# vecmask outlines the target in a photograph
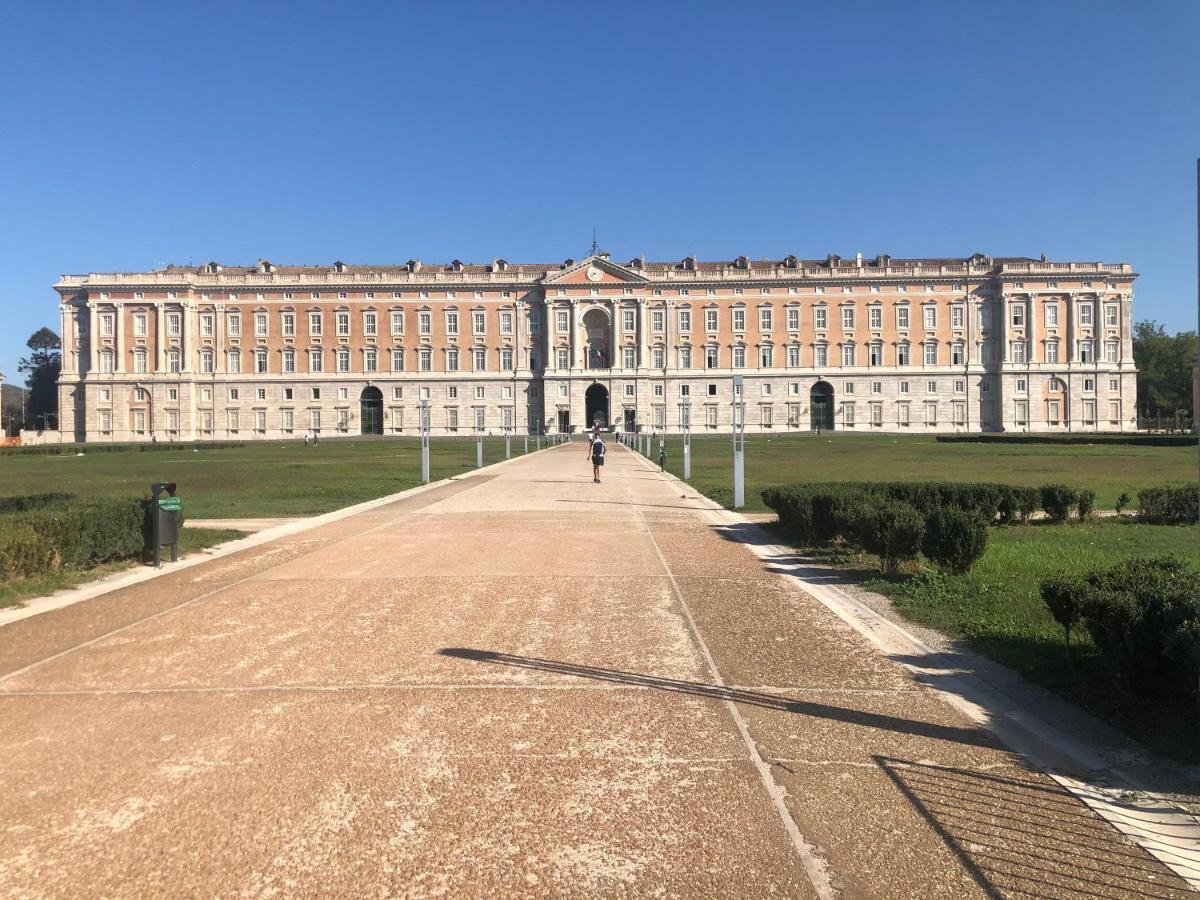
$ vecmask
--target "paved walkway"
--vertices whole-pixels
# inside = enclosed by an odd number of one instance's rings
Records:
[[[416,496],[0,629],[0,893],[7,896],[292,895],[729,895],[966,897],[1014,895],[1112,897],[1183,896],[1178,878],[880,654],[849,626],[710,526],[680,490],[622,447],[613,446],[603,485],[595,485],[581,445],[568,445],[491,469]]]

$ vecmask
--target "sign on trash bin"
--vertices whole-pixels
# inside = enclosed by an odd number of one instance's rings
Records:
[[[154,564],[156,568],[161,567],[161,547],[168,544],[171,548],[171,559],[176,562],[178,554],[179,515],[182,507],[181,498],[175,495],[177,485],[173,482],[156,482],[151,485],[153,507],[152,512],[152,535]]]

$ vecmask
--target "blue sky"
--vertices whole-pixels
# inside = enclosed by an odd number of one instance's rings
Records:
[[[585,254],[596,226],[601,244],[619,259],[879,253],[909,256],[991,254],[1131,262],[1140,273],[1135,315],[1195,328],[1195,160],[1200,151],[1200,2],[918,2],[907,3],[551,3],[7,4],[0,48],[0,366],[12,379],[27,336],[42,325],[59,326],[53,282],[64,272],[141,270],[172,262],[252,263],[261,256],[282,263],[492,260],[554,261]]]

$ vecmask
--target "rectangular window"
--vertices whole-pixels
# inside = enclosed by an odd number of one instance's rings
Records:
[[[390,327],[392,335],[402,335],[404,332],[404,319],[403,312],[398,310],[394,310],[390,312]]]
[[[770,346],[763,346],[759,348],[760,350],[760,358],[759,362],[760,368],[771,368],[773,365],[773,348]]]
[[[636,314],[635,310],[629,309],[625,309],[622,313],[622,329],[624,334],[629,335],[633,334],[636,329]]]
[[[1045,348],[1045,362],[1048,364],[1055,364],[1059,363],[1059,343],[1055,340],[1046,341]]]
[[[227,430],[231,433],[237,433],[240,428],[240,415],[238,410],[227,410]]]
[[[841,351],[842,366],[854,366],[856,363],[856,349],[854,344],[844,344]]]
[[[1109,411],[1109,420],[1111,424],[1118,424],[1120,421],[1120,401],[1110,401],[1108,405]]]
[[[745,347],[738,346],[733,348],[733,368],[745,368]]]
[[[1094,342],[1090,340],[1079,341],[1079,350],[1080,362],[1085,363],[1094,363]]]
[[[905,395],[909,394],[910,390],[908,381],[900,381],[898,384],[898,393],[901,395]]]
[[[937,309],[933,306],[925,306],[923,309],[923,325],[926,330],[932,330],[936,329],[937,315]]]
[[[1022,327],[1025,323],[1025,306],[1023,302],[1014,302],[1011,306],[1011,325],[1018,327]]]
[[[763,332],[771,332],[773,325],[773,311],[769,308],[759,308],[759,329]]]
[[[1017,364],[1024,364],[1026,361],[1026,343],[1023,341],[1014,341],[1011,346],[1012,361]]]
[[[109,337],[113,336],[114,326],[114,315],[110,313],[105,313],[100,316],[100,331],[102,336]]]
[[[502,348],[500,352],[500,369],[504,371],[508,371],[513,369],[514,354],[512,348]]]
[[[872,381],[871,384],[871,390],[870,388],[872,394],[882,394],[882,382],[878,381]]]
[[[1015,389],[1017,393],[1027,393],[1027,378],[1021,377],[1016,379]]]
[[[841,308],[841,321],[842,329],[852,331],[855,326],[855,309],[851,306],[846,306]]]
[[[964,329],[965,313],[964,307],[960,304],[955,304],[951,306],[951,325],[952,329]]]
[[[459,332],[459,321],[457,311],[450,310],[445,312],[445,327],[447,335],[457,335]]]
[[[800,311],[799,307],[789,307],[786,313],[787,321],[786,326],[789,331],[797,331],[800,327]]]
[[[937,394],[937,382],[932,380],[927,381],[926,390],[928,394]]]
[[[1105,344],[1105,361],[1109,363],[1116,363],[1118,360],[1118,343],[1115,341],[1107,341]]]
[[[869,366],[879,366],[883,364],[883,347],[879,344],[870,344],[868,351],[868,362]]]
[[[1091,302],[1083,302],[1079,304],[1079,317],[1080,325],[1085,326],[1089,326],[1093,325],[1093,307]]]
[[[691,311],[688,309],[679,309],[679,327],[680,333],[686,334],[691,332]]]
[[[1058,311],[1058,305],[1055,303],[1047,303],[1044,308],[1045,326],[1049,328],[1057,327],[1059,322]]]
[[[240,332],[241,318],[240,313],[234,312],[228,313],[228,333],[230,337],[240,337]]]
[[[966,418],[966,404],[962,401],[956,401],[952,403],[952,421],[955,426],[964,426]]]
[[[566,333],[569,328],[569,313],[565,310],[556,310],[556,329],[558,333]]]
[[[787,366],[795,368],[801,366],[801,348],[797,345],[790,345],[787,349]]]
[[[570,349],[565,347],[563,348],[557,348],[556,354],[557,356],[557,367],[560,369],[570,369]]]
[[[1023,426],[1028,424],[1028,401],[1023,400],[1019,400],[1014,402],[1014,418],[1017,425]]]
[[[622,351],[622,360],[624,368],[631,369],[636,367],[636,348],[632,347],[625,347]]]
[[[260,313],[255,313],[254,319],[255,337],[265,337],[268,333],[268,320],[267,313],[262,312]]]
[[[431,330],[432,314],[428,311],[418,311],[418,330],[420,335],[431,335]]]
[[[472,350],[472,365],[473,371],[486,371],[486,348],[476,348]]]
[[[706,309],[704,313],[705,317],[705,328],[707,332],[716,332],[718,329],[718,310],[714,309]]]
[[[664,323],[665,319],[663,310],[657,309],[651,311],[651,330],[655,333],[661,333],[664,329]]]
[[[501,335],[511,335],[513,332],[513,312],[506,310],[500,311],[500,331]]]
[[[350,316],[348,312],[338,312],[335,317],[336,323],[336,332],[339,337],[349,336],[350,332]]]
[[[167,332],[170,337],[179,337],[181,333],[181,314],[177,313],[169,313],[167,317]]]
[[[906,427],[910,425],[910,415],[909,404],[906,402],[897,403],[896,409],[897,417],[897,424]]]
[[[855,405],[851,402],[843,402],[841,405],[843,422],[846,427],[853,427],[855,424]]]
[[[377,336],[377,316],[375,312],[367,312],[363,313],[364,336]]]
[[[827,307],[822,306],[818,306],[814,308],[814,328],[818,331],[823,331],[827,329]]]
[[[715,347],[705,347],[705,368],[710,369],[714,369],[719,367],[719,348]]]
[[[926,343],[924,346],[924,365],[928,366],[937,365],[937,343]]]
[[[312,336],[321,336],[323,326],[322,319],[322,314],[319,312],[309,312],[309,334]]]
[[[485,313],[481,311],[472,311],[472,324],[473,334],[478,335],[484,335],[486,332],[486,320]]]
[[[391,352],[391,368],[393,372],[401,372],[405,370],[405,350],[401,348],[394,348]]]
[[[828,350],[827,345],[823,344],[814,345],[814,367],[823,368],[828,365]]]
[[[254,414],[254,419],[255,423],[254,428],[257,433],[265,433],[267,426],[267,416],[265,410],[256,410]]]
[[[732,312],[733,329],[736,333],[745,331],[745,308],[734,308]]]
[[[910,318],[910,309],[907,305],[896,306],[897,329],[908,329],[910,326],[909,316]]]
[[[882,404],[878,403],[870,403],[871,425],[877,427],[881,427],[883,423],[883,413]]]
[[[369,373],[373,373],[378,371],[378,358],[377,351],[373,348],[369,348],[364,351],[364,372]]]
[[[877,305],[868,306],[869,324],[870,330],[878,330],[882,328],[882,307]]]
[[[281,316],[281,328],[283,336],[288,337],[294,337],[296,332],[295,325],[295,313],[283,313]]]
[[[966,383],[964,379],[954,379],[953,386],[954,393],[959,394],[965,393],[966,387]]]
[[[294,429],[294,411],[289,409],[282,411],[282,430],[286,433],[291,433]]]
[[[1106,327],[1115,328],[1118,326],[1118,308],[1116,304],[1106,304],[1104,308],[1105,322]]]
[[[206,337],[213,337],[214,319],[213,314],[203,314],[200,318],[200,328],[201,336]]]
[[[147,333],[147,316],[143,313],[138,313],[133,316],[134,330],[135,337],[146,337]]]
[[[937,426],[937,401],[927,401],[924,403],[925,417],[925,424],[928,426]]]

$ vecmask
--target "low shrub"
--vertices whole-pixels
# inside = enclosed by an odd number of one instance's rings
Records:
[[[1047,579],[1040,584],[1043,599],[1056,619],[1064,626],[1066,638],[1077,621],[1087,629],[1115,686],[1140,697],[1195,694],[1200,673],[1200,573],[1190,572],[1182,561],[1170,557],[1158,558],[1133,557],[1103,570],[1075,579]]]
[[[848,540],[860,548],[880,558],[882,570],[889,573],[896,571],[901,563],[915,560],[920,551],[925,525],[923,516],[911,505],[893,500],[876,500],[863,497],[839,504],[835,511],[840,528]]]
[[[1075,489],[1063,484],[1051,484],[1040,487],[1040,497],[1041,505],[1050,520],[1056,523],[1066,522],[1069,517],[1072,508],[1075,504],[1077,493]]]
[[[1116,502],[1116,511],[1118,515],[1121,515],[1124,509],[1130,505],[1131,499],[1127,492],[1122,492],[1119,496]]]
[[[947,508],[933,511],[925,518],[922,550],[925,556],[938,565],[939,571],[950,574],[966,574],[986,550],[988,534],[986,521],[976,513],[965,510]]]
[[[7,578],[35,576],[60,569],[86,569],[108,562],[139,557],[146,546],[145,534],[149,505],[147,500],[135,498],[97,500],[61,508],[42,508],[0,518],[0,574]]]
[[[50,492],[37,494],[0,497],[0,514],[17,513],[53,506],[64,506],[75,497],[72,493]]]
[[[1162,487],[1143,489],[1138,492],[1137,519],[1152,524],[1194,524],[1200,521],[1200,498],[1195,487]]]
[[[1075,504],[1078,514],[1078,518],[1082,521],[1088,519],[1091,515],[1094,509],[1095,499],[1095,492],[1090,489],[1078,489],[1076,492],[1076,499]]]
[[[997,510],[1001,524],[1010,524],[1016,521],[1027,522],[1038,508],[1041,494],[1037,488],[1002,485],[999,488],[999,498]]]

